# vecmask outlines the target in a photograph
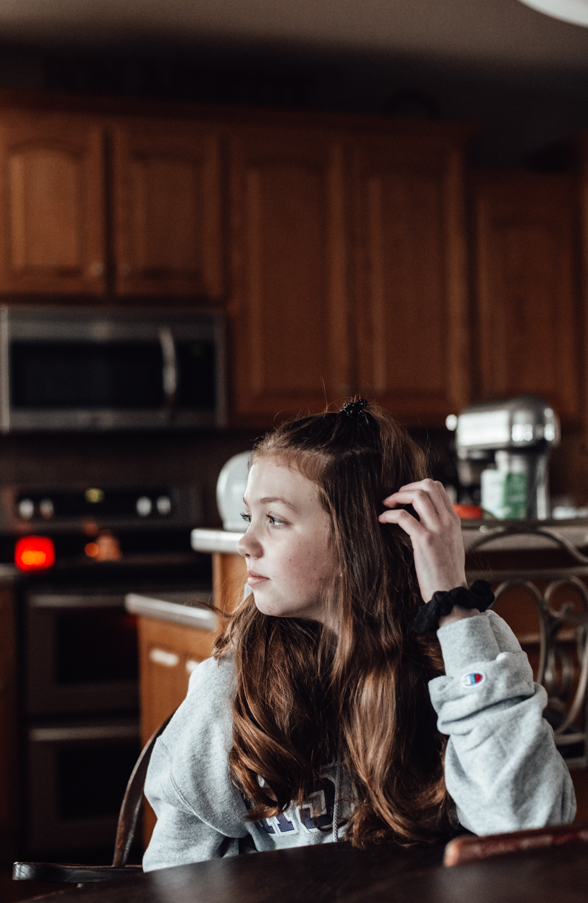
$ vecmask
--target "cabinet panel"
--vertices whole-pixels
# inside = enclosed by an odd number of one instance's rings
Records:
[[[309,408],[322,409],[326,397],[345,395],[349,390],[349,358],[347,332],[346,246],[342,149],[337,139],[303,131],[268,130],[245,134],[233,140],[231,151],[232,257],[233,291],[233,355],[236,375],[233,386],[234,420],[241,422],[272,422],[276,413],[294,413]]]
[[[113,158],[115,231],[116,289],[119,294],[200,295],[215,298],[222,294],[221,262],[221,201],[218,140],[215,133],[197,129],[189,124],[143,123],[113,129],[114,153]]]
[[[105,253],[103,128],[82,117],[13,115],[3,118],[0,129],[0,292],[21,293],[83,293],[99,294],[105,290]]]
[[[486,399],[523,394],[535,394],[545,397],[565,419],[579,416],[580,388],[574,233],[574,195],[572,181],[563,176],[523,174],[480,174],[475,183],[474,201],[476,232],[476,278],[479,309],[480,397]]]
[[[461,152],[455,148],[423,142],[411,148],[394,141],[367,142],[354,153],[354,169],[357,277],[357,327],[359,343],[358,372],[360,391],[409,421],[441,422],[449,411],[461,408],[469,397],[468,322]]]

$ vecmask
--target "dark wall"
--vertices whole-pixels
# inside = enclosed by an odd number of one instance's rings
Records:
[[[287,108],[359,112],[475,121],[480,129],[472,147],[472,162],[477,166],[524,167],[530,153],[588,127],[588,74],[541,70],[492,68],[473,61],[469,64],[379,53],[308,51],[286,47],[245,44],[213,44],[209,42],[187,46],[170,45],[90,48],[0,46],[0,87],[82,94],[182,100],[220,104],[240,104]]]

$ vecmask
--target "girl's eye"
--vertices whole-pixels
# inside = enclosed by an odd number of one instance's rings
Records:
[[[269,521],[272,526],[283,526],[285,522],[282,520],[276,517],[271,515],[267,515]]]
[[[251,515],[244,512],[241,512],[240,516],[245,522],[250,523],[251,521]]]

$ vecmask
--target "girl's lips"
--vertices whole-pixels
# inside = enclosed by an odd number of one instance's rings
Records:
[[[265,577],[252,571],[248,573],[248,577],[247,581],[248,585],[252,587],[259,585],[264,582],[270,578]]]

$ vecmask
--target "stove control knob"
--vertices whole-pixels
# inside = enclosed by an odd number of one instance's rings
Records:
[[[151,513],[152,507],[152,502],[150,498],[146,496],[142,496],[137,499],[136,505],[136,509],[139,516],[143,517],[147,517]]]
[[[54,506],[52,500],[48,498],[40,500],[39,509],[41,516],[45,519],[50,519],[54,514]]]
[[[165,516],[170,514],[171,510],[171,500],[169,496],[163,495],[157,498],[156,503],[157,510],[160,515]]]
[[[23,498],[18,504],[18,512],[20,517],[26,520],[30,520],[34,514],[34,504],[32,500],[28,498]]]

